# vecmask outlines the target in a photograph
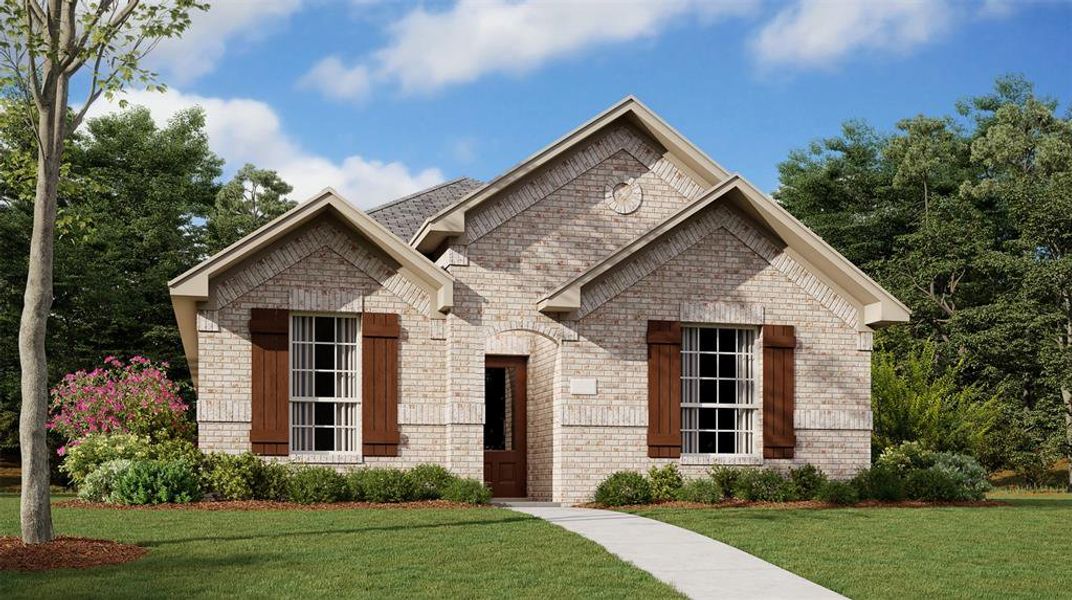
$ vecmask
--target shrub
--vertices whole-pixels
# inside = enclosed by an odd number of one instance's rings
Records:
[[[492,491],[481,481],[475,479],[465,478],[454,478],[446,487],[443,492],[443,499],[450,501],[481,505],[489,503],[492,497]]]
[[[370,477],[370,473],[377,469],[369,468],[363,468],[348,472],[345,476],[345,483],[347,496],[350,500],[357,501],[366,501],[365,491],[365,480]]]
[[[200,499],[201,495],[200,483],[191,465],[184,461],[141,460],[132,462],[123,474],[116,480],[113,495],[118,503],[128,504],[186,503]]]
[[[652,498],[651,484],[643,475],[634,472],[620,471],[612,474],[601,482],[595,491],[594,498],[595,502],[610,506],[618,506],[636,504],[646,504],[651,502]]]
[[[212,454],[205,456],[202,479],[205,490],[220,499],[229,500],[285,500],[288,496],[287,484],[290,471],[285,465],[265,461],[249,452],[240,455]]]
[[[165,372],[168,363],[155,363],[143,357],[135,356],[126,364],[113,357],[106,357],[104,366],[89,372],[83,371],[68,374],[51,392],[51,416],[47,427],[74,442],[96,433],[127,433],[159,439],[188,436],[193,426],[186,418],[188,408],[179,395],[179,385],[168,378]]]
[[[973,501],[983,500],[986,494],[991,488],[985,468],[976,460],[972,457],[967,455],[946,452],[936,453],[934,468],[944,472],[957,482],[960,491],[958,500]]]
[[[898,501],[904,499],[904,478],[896,467],[889,464],[876,464],[876,465],[857,474],[851,481],[861,499],[870,499],[884,501]]]
[[[963,491],[957,480],[947,471],[934,467],[912,471],[907,477],[905,483],[905,490],[907,497],[914,500],[931,501],[956,501],[962,499]]]
[[[741,473],[740,469],[722,466],[716,466],[711,468],[709,472],[712,479],[720,488],[727,497],[733,497],[735,485]]]
[[[745,500],[756,501],[783,502],[791,496],[790,484],[783,476],[773,469],[766,468],[764,469],[751,469],[742,471],[738,477],[734,489],[734,495],[738,498]]]
[[[891,446],[882,452],[875,464],[893,467],[905,474],[909,471],[929,468],[934,464],[935,453],[926,449],[917,442],[906,442],[895,446]]]
[[[829,480],[823,482],[816,492],[816,499],[830,504],[841,505],[849,505],[854,504],[859,501],[859,496],[856,488],[852,485],[846,482],[834,480]]]
[[[684,480],[676,464],[671,463],[661,467],[652,466],[648,472],[648,478],[650,482],[651,488],[652,501],[658,502],[670,500],[675,497],[677,492],[684,484]]]
[[[1002,409],[998,394],[991,396],[980,384],[963,386],[962,381],[973,378],[968,373],[969,365],[962,360],[947,366],[939,357],[938,346],[932,341],[925,341],[916,348],[905,352],[875,351],[872,362],[872,403],[874,410],[874,447],[880,452],[904,440],[917,440],[929,448],[972,452],[977,454],[992,446],[990,439],[1001,416]]]
[[[798,468],[790,468],[789,475],[790,495],[792,499],[807,500],[815,498],[818,491],[827,480],[826,475],[818,468],[811,464],[807,464]]]
[[[131,460],[143,460],[152,458],[148,438],[131,434],[95,434],[86,437],[75,445],[69,445],[66,449],[64,459],[59,469],[68,474],[76,487],[80,487],[90,473],[106,462],[122,459]]]
[[[239,455],[219,454],[212,454],[207,459],[204,479],[206,488],[216,497],[226,500],[249,500],[257,497],[255,491],[264,463],[254,454],[247,452]]]
[[[150,457],[159,460],[181,460],[199,469],[203,467],[207,456],[192,442],[186,439],[165,439],[150,443],[149,449]]]
[[[714,504],[722,501],[724,497],[723,489],[711,478],[700,478],[686,481],[676,492],[676,498],[683,501],[710,504]]]
[[[434,464],[422,464],[414,467],[407,472],[414,494],[414,498],[418,500],[431,500],[443,498],[444,489],[457,478],[452,473],[442,466]]]
[[[391,468],[369,468],[355,472],[360,474],[348,480],[348,486],[354,499],[361,499],[369,502],[392,503],[412,501],[417,499],[417,490],[412,479],[403,470]]]
[[[334,470],[326,467],[317,467],[306,466],[295,469],[287,480],[288,499],[293,502],[306,504],[319,503],[329,503],[344,500],[347,496],[347,491],[345,478]]]
[[[288,488],[291,471],[286,465],[274,462],[262,461],[259,476],[255,481],[254,488],[254,499],[261,500],[283,501],[287,499],[289,494]]]
[[[88,475],[84,480],[78,491],[78,497],[86,501],[105,502],[116,502],[114,491],[118,480],[124,475],[131,465],[131,461],[127,459],[115,459],[101,464]]]

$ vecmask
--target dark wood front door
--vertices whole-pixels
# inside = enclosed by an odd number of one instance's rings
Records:
[[[527,442],[526,419],[526,358],[511,356],[487,356],[485,370],[484,479],[496,498],[526,498],[526,446]]]

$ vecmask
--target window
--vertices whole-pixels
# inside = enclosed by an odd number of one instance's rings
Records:
[[[351,317],[293,315],[291,322],[291,349],[290,443],[292,452],[357,452],[357,429],[359,421],[359,362],[358,351],[359,319]]]
[[[754,446],[754,426],[757,407],[755,403],[755,374],[754,345],[756,333],[754,329],[738,328],[685,327],[683,331],[682,360],[682,450],[686,453],[735,454],[752,454]]]

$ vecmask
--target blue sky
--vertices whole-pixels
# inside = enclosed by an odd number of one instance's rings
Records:
[[[1059,98],[1064,111],[1072,97],[1072,2],[950,1],[907,2],[787,1],[543,2],[378,3],[370,0],[217,0],[209,14],[198,16],[184,40],[162,44],[152,61],[170,90],[163,94],[133,91],[128,99],[147,106],[161,122],[177,109],[197,104],[206,108],[211,143],[233,170],[246,161],[277,170],[294,186],[297,200],[332,185],[363,209],[461,174],[488,180],[626,95],[637,96],[722,165],[771,192],[777,185],[777,162],[812,139],[837,134],[841,121],[859,117],[887,130],[900,118],[918,114],[951,114],[957,98],[988,92],[996,75],[1019,71],[1035,82],[1039,92]]]

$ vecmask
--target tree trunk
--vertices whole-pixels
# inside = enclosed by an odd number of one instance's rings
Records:
[[[1064,385],[1061,391],[1066,413],[1066,439],[1068,443],[1068,450],[1066,453],[1068,461],[1068,476],[1067,491],[1072,492],[1072,389]]]
[[[1066,427],[1066,457],[1068,460],[1068,474],[1067,491],[1072,492],[1072,389],[1067,379],[1069,375],[1065,373],[1065,379],[1061,385],[1061,393],[1065,409]],[[1064,349],[1066,357],[1072,352],[1072,317],[1065,324],[1065,328]],[[1066,300],[1066,309],[1068,304]]]
[[[19,426],[21,453],[21,532],[24,543],[42,543],[54,539],[51,515],[49,453],[46,441],[46,426],[49,400],[46,349],[47,321],[53,301],[53,259],[58,187],[64,145],[68,92],[66,79],[61,75],[45,84],[54,86],[55,94],[42,96],[54,100],[39,108],[38,127],[38,164],[32,237],[29,250],[28,273],[19,333],[19,347],[22,401]]]

